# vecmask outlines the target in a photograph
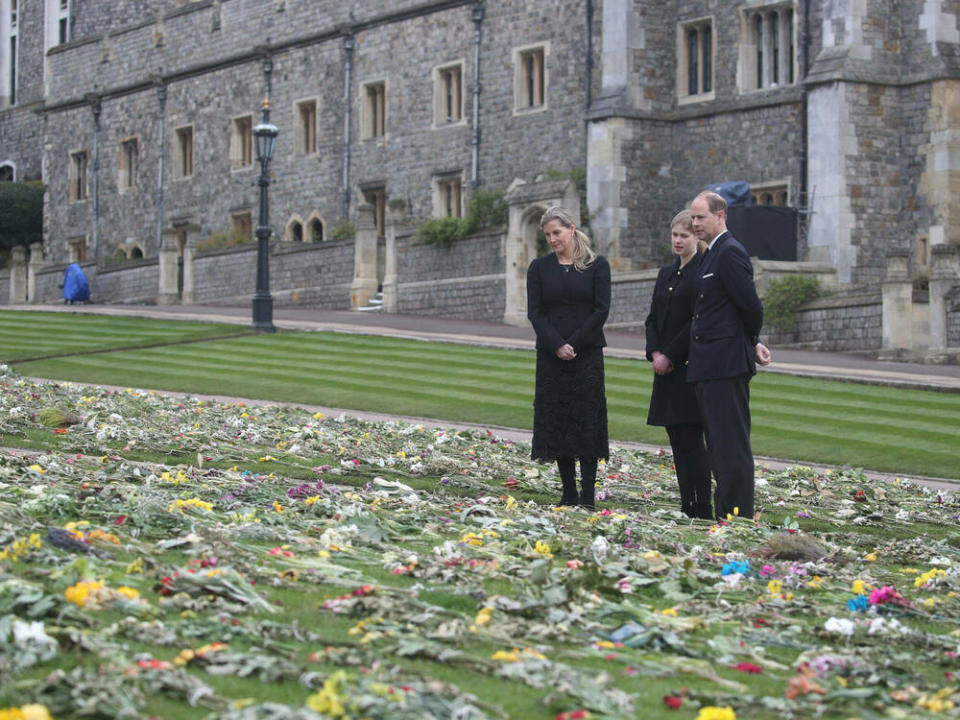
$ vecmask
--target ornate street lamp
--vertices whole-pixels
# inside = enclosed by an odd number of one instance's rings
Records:
[[[269,164],[275,149],[278,128],[269,122],[270,108],[269,98],[270,76],[273,62],[268,58],[263,61],[268,97],[263,101],[260,122],[252,128],[257,160],[260,164],[259,189],[259,215],[256,233],[258,246],[257,252],[256,290],[253,298],[252,309],[253,319],[252,328],[262,332],[276,332],[272,319],[273,301],[269,289],[269,240],[271,233],[269,226],[268,187],[270,182],[269,175]]]

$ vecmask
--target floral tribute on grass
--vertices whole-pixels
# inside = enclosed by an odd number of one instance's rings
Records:
[[[853,468],[821,473],[802,467],[758,474],[757,517],[706,522],[681,515],[670,458],[615,448],[600,474],[597,512],[555,506],[559,484],[552,468],[529,461],[529,447],[500,439],[494,434],[332,418],[289,407],[219,403],[139,392],[31,382],[0,368],[0,717],[181,718],[220,720],[352,718],[579,718],[960,717],[960,538],[956,495],[903,482],[875,483]],[[78,419],[61,433],[37,420],[45,407]]]

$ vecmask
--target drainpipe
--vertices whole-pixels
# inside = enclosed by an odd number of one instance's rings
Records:
[[[586,0],[586,38],[585,87],[586,93],[585,108],[589,109],[591,102],[592,91],[593,49],[592,37],[593,29],[593,0]]]
[[[165,137],[167,87],[160,81],[156,87],[159,106],[159,120],[157,132],[158,160],[156,199],[157,214],[156,227],[156,247],[158,254],[162,246],[165,208],[164,183],[166,148]]]
[[[99,138],[100,138],[102,103],[99,97],[93,96],[91,100],[91,106],[94,124],[93,161],[93,214],[92,237],[93,252],[95,264],[99,264],[99,179],[100,157]]]
[[[342,220],[349,220],[350,198],[350,166],[351,144],[351,105],[352,73],[353,55],[355,48],[355,38],[351,35],[346,35],[343,40],[345,55],[344,90],[344,142],[342,176]]]
[[[485,13],[485,9],[482,0],[473,7],[472,16],[475,28],[474,39],[474,59],[473,90],[472,95],[473,107],[472,160],[471,184],[474,189],[480,187],[479,172],[479,152],[481,137],[479,114],[479,98],[481,90],[480,81],[480,57],[482,33],[482,23]]]
[[[809,147],[808,106],[808,90],[806,84],[806,80],[809,68],[809,56],[810,36],[809,25],[810,19],[809,0],[802,0],[801,5],[801,10],[803,14],[802,23],[801,56],[801,164],[800,172],[801,178],[800,200],[804,207],[809,207],[808,187],[809,179],[809,163],[808,159]]]

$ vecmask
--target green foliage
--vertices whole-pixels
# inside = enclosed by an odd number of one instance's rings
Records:
[[[44,186],[39,182],[2,182],[0,186],[0,250],[8,250],[17,246],[26,246],[34,242],[42,241],[43,196]]]
[[[254,239],[251,235],[245,233],[237,229],[234,229],[229,232],[220,231],[212,233],[205,239],[197,244],[196,249],[200,252],[232,247],[252,243]]]
[[[417,238],[420,243],[449,247],[453,242],[484,228],[503,226],[507,224],[508,207],[504,199],[504,192],[497,190],[477,191],[468,202],[464,218],[447,217],[443,218],[432,218],[422,223],[418,230]]]
[[[431,218],[420,225],[417,236],[418,241],[424,244],[436,245],[444,247],[448,247],[456,240],[462,239],[466,234],[467,223],[464,219],[453,217],[445,217],[443,218]]]
[[[347,220],[340,220],[335,224],[330,233],[330,238],[333,240],[345,240],[355,238],[355,227],[353,223]]]
[[[799,275],[792,275],[772,280],[769,284],[763,300],[764,304],[764,315],[767,323],[783,332],[792,332],[796,326],[796,310],[804,304],[818,297],[823,294],[819,279],[813,276]]]
[[[508,219],[508,207],[504,199],[504,192],[497,190],[479,190],[474,192],[467,204],[466,213],[467,232],[464,234],[470,234],[477,230],[507,225]]]

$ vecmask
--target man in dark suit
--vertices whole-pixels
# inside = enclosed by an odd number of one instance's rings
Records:
[[[756,372],[756,364],[765,365],[770,362],[770,352],[758,339],[763,317],[762,306],[754,285],[752,265],[745,249],[726,229],[726,201],[718,194],[707,191],[697,196],[691,204],[694,233],[708,245],[698,271],[698,289],[693,309],[686,381],[695,383],[704,427],[711,467],[716,483],[714,506],[718,519],[734,513],[751,519],[754,515],[754,464],[750,439],[749,381]]]

